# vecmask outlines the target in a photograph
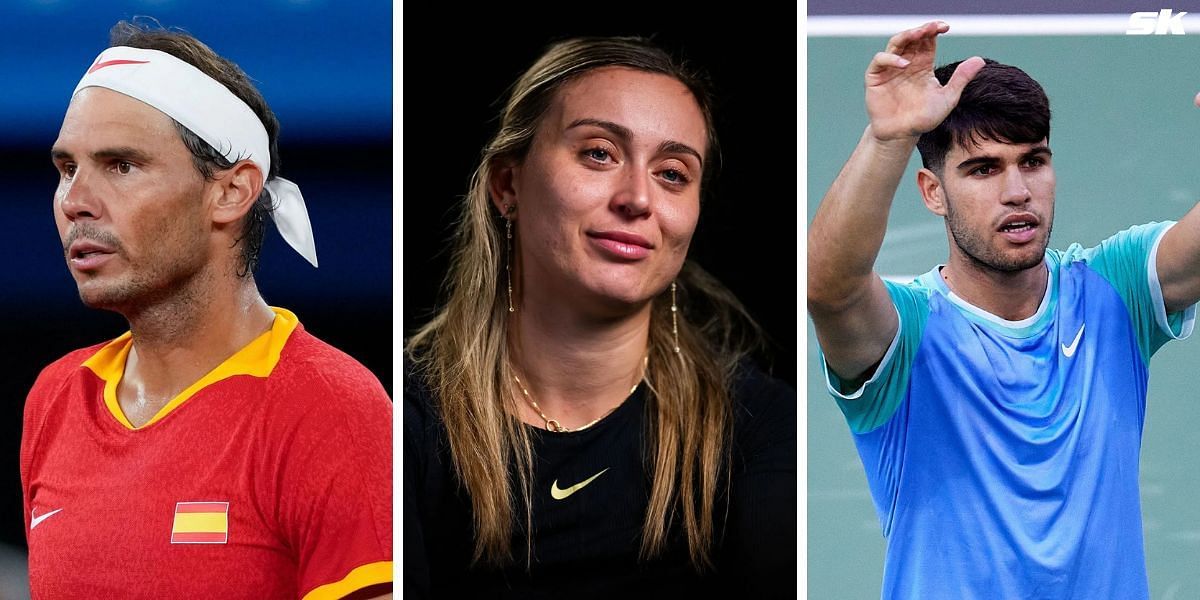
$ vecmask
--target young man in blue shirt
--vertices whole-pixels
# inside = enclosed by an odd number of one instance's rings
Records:
[[[850,424],[888,545],[883,588],[884,598],[1148,598],[1138,487],[1138,464],[1150,357],[1163,343],[1190,335],[1200,294],[1200,208],[1194,208],[1177,222],[1153,223],[1122,231],[1093,248],[1047,249],[1054,213],[1055,175],[1049,143],[1050,105],[1040,85],[1019,69],[975,57],[934,70],[936,40],[949,26],[936,22],[895,35],[866,71],[867,131],[820,205],[809,231],[808,298],[830,389]],[[949,260],[907,285],[885,282],[873,272],[892,200],[914,146],[923,156],[917,182],[927,209],[946,220]]]

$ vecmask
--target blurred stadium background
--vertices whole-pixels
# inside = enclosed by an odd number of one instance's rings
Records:
[[[294,310],[309,331],[349,353],[373,371],[392,392],[392,4],[360,0],[278,0],[221,4],[164,0],[96,3],[73,0],[14,0],[0,6],[0,69],[6,80],[0,106],[0,181],[4,181],[1,229],[8,259],[0,272],[0,308],[4,315],[0,354],[10,365],[0,372],[0,599],[28,598],[18,456],[24,397],[42,367],[70,350],[115,337],[127,328],[121,317],[83,308],[63,260],[52,216],[51,200],[57,177],[48,157],[75,83],[97,54],[107,46],[109,28],[118,21],[140,15],[155,17],[163,26],[183,28],[238,64],[255,81],[281,122],[280,150],[283,175],[300,185],[310,212],[321,266],[314,270],[287,246],[272,227],[267,236],[257,283],[269,303]]]
[[[928,0],[897,5],[877,1],[842,2],[820,0],[808,2],[808,189],[808,221],[867,124],[863,95],[863,72],[875,52],[882,50],[891,34],[929,20],[922,16],[908,17],[884,26],[885,33],[867,29],[881,20],[833,20],[844,15],[931,15],[950,23],[951,31],[939,43],[937,65],[979,54],[1021,67],[1041,83],[1050,97],[1053,114],[1051,140],[1058,179],[1056,220],[1051,245],[1062,249],[1074,241],[1089,246],[1132,224],[1179,218],[1200,199],[1196,138],[1200,130],[1200,112],[1191,101],[1200,87],[1200,12],[1183,20],[1187,35],[1124,36],[1131,11],[1188,10],[1187,6],[1101,1],[1076,6],[1025,0],[995,3]],[[1195,384],[1200,348],[1196,339],[1167,345],[1153,359],[1142,454],[1141,485],[1146,557],[1153,599],[1200,598],[1200,477],[1193,466],[1200,457],[1200,395]],[[862,467],[844,419],[825,390],[810,320],[808,326],[808,593],[814,599],[878,599],[885,545],[872,505]],[[915,154],[894,203],[877,269],[880,273],[903,276],[919,274],[944,261],[947,253],[943,223],[923,208],[914,180],[919,161]],[[1066,18],[1058,26],[1091,22],[1091,35],[1026,34],[1057,20],[1043,13],[1070,10],[1112,17]],[[982,24],[954,16],[1018,15]],[[984,34],[1003,26],[1006,35]]]

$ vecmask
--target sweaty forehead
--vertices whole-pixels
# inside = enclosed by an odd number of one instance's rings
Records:
[[[588,72],[567,83],[560,89],[551,105],[546,121],[561,132],[580,119],[593,119],[612,122],[629,129],[634,136],[655,143],[667,140],[681,142],[703,151],[706,147],[707,135],[705,119],[695,98],[684,83],[670,76],[620,67],[607,67]]]
[[[140,101],[120,93],[100,87],[90,87],[79,91],[72,99],[63,121],[55,147],[71,145],[105,146],[117,143],[167,144],[174,139],[182,148],[182,142],[170,118],[160,111]]]

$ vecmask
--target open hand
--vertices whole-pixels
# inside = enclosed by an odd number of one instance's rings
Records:
[[[866,72],[866,105],[873,135],[880,140],[915,138],[939,125],[956,105],[964,87],[984,66],[983,58],[973,57],[961,63],[945,86],[941,85],[933,74],[937,36],[949,30],[949,25],[941,22],[929,22],[919,27],[896,34],[889,40],[886,50],[875,55]]]

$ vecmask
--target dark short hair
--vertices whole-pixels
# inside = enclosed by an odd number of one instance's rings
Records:
[[[110,30],[110,46],[124,46],[162,51],[190,64],[221,84],[249,106],[265,127],[269,139],[270,173],[264,173],[264,188],[243,220],[243,229],[236,243],[242,244],[242,265],[237,271],[239,276],[249,277],[257,267],[267,221],[273,209],[270,195],[265,187],[265,183],[278,175],[280,166],[277,142],[279,131],[278,120],[250,79],[236,64],[220,56],[205,44],[186,32],[165,29],[152,20],[153,26],[141,19],[132,21],[120,21]],[[192,154],[194,164],[201,175],[210,181],[215,171],[231,168],[233,163],[192,131],[172,119],[185,145]]]
[[[956,106],[936,128],[922,135],[917,144],[924,167],[940,173],[952,143],[963,147],[986,140],[1014,143],[1033,143],[1049,138],[1051,113],[1048,99],[1041,85],[1021,69],[985,58],[985,65],[965,88]],[[933,74],[945,86],[961,61],[938,67]]]

